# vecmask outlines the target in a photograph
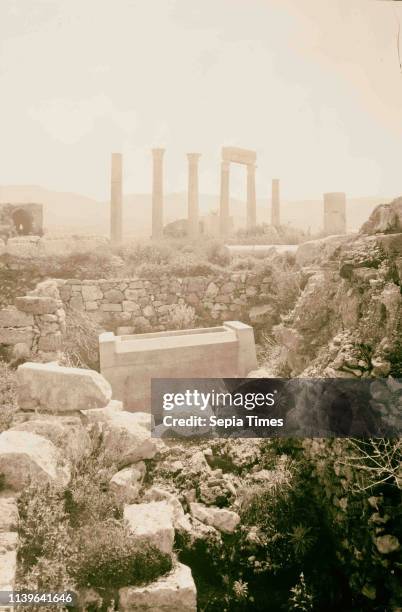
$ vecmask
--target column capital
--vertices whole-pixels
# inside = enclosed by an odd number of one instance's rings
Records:
[[[201,156],[201,154],[199,153],[187,153],[187,157],[190,164],[197,164],[199,159]]]
[[[165,148],[152,148],[151,150],[154,159],[162,159],[165,151]]]
[[[253,162],[254,163],[250,163],[246,164],[247,168],[247,171],[250,172],[250,173],[255,171],[257,167],[257,165]]]
[[[231,162],[226,160],[222,160],[221,163],[221,167],[222,171],[227,172],[229,172]]]

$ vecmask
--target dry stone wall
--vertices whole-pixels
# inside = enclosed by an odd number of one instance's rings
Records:
[[[15,305],[0,310],[0,344],[11,348],[13,358],[17,360],[26,358],[32,355],[37,355],[47,360],[57,358],[62,347],[65,330],[65,311],[57,288],[57,284],[53,281],[44,281],[26,296],[18,297],[15,301]]]
[[[112,321],[119,325],[133,327],[136,331],[163,330],[169,326],[169,314],[173,305],[185,304],[193,307],[200,320],[205,321],[212,320],[217,322],[236,319],[249,321],[255,323],[275,314],[273,309],[266,303],[270,301],[269,288],[269,280],[247,271],[223,274],[207,277],[180,278],[164,277],[154,279],[126,278],[111,280],[57,280],[60,295],[65,307],[83,310],[92,315],[100,322]]]

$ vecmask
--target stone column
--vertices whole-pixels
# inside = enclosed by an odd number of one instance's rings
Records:
[[[346,234],[346,197],[345,193],[339,192],[333,193],[324,193],[324,231],[326,235]]]
[[[197,237],[199,232],[199,202],[198,179],[198,161],[201,155],[197,153],[188,153],[187,156],[189,165],[188,170],[188,237]]]
[[[221,161],[221,175],[220,198],[220,233],[223,237],[229,233],[229,226],[230,222],[229,213],[229,194],[230,172],[230,162],[226,161]]]
[[[256,202],[255,179],[255,164],[247,164],[247,229],[250,229],[256,226]]]
[[[111,192],[110,223],[110,238],[113,243],[119,243],[122,239],[122,153],[112,153],[111,160]]]
[[[152,239],[161,239],[163,236],[163,156],[165,149],[161,148],[152,148],[153,162],[153,179],[152,202]]]
[[[271,225],[277,228],[280,226],[280,188],[279,179],[272,179],[272,188],[271,211]]]

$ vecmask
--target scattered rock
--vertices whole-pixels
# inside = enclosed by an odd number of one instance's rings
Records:
[[[226,533],[233,533],[236,529],[240,521],[240,516],[235,512],[223,508],[207,507],[202,504],[194,502],[190,504],[190,511],[193,516],[205,524],[214,527],[220,531]]]
[[[124,612],[140,611],[159,612],[196,612],[197,606],[196,587],[191,572],[190,568],[178,562],[172,572],[145,586],[137,587],[126,587],[119,590],[119,609]]]
[[[42,482],[51,481],[63,485],[67,484],[70,476],[68,468],[62,464],[60,453],[53,443],[43,437],[30,432],[7,430],[0,434],[0,471],[3,475],[4,481],[4,486],[19,492],[32,482]]]
[[[172,554],[174,539],[173,510],[171,505],[165,501],[154,502],[126,505],[124,508],[124,519],[128,522],[128,526],[130,530],[135,536],[165,553]]]
[[[146,472],[146,467],[144,462],[140,461],[132,466],[123,469],[118,472],[111,478],[109,486],[112,491],[116,494],[119,499],[125,503],[130,504],[134,503],[137,499],[142,485],[142,482]]]
[[[62,453],[66,459],[76,462],[80,460],[84,455],[90,443],[89,436],[79,417],[69,416],[54,416],[48,415],[47,418],[41,418],[26,421],[12,427],[11,431],[23,431],[33,433],[43,437],[52,442]]]
[[[110,418],[103,425],[104,443],[111,460],[114,460],[117,464],[121,468],[141,460],[154,458],[157,448],[155,441],[151,436],[149,431],[143,425],[139,423],[134,413],[123,411],[110,412]]]

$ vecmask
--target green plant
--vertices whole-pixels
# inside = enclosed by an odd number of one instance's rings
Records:
[[[112,588],[116,589],[124,586],[148,583],[171,570],[172,564],[170,555],[162,553],[159,549],[138,541],[121,522],[110,519],[100,523],[91,523],[80,528],[75,534],[76,547],[68,562],[69,573],[73,576],[78,586],[84,587],[88,586],[105,589]]]
[[[174,304],[169,307],[169,310],[166,319],[166,323],[169,329],[178,330],[191,328],[195,328],[195,312],[194,308],[185,304]]]
[[[12,370],[8,364],[0,360],[0,432],[5,430],[10,427],[15,413],[18,409],[17,400],[17,391],[16,374],[14,370]]]
[[[99,370],[99,335],[101,332],[101,328],[94,319],[85,312],[70,308],[66,310],[66,333],[63,342],[64,364],[70,367],[78,367]]]
[[[291,610],[296,610],[302,612],[308,612],[313,610],[313,597],[306,584],[303,572],[300,573],[298,584],[291,588],[291,595],[289,599],[289,606]]]

